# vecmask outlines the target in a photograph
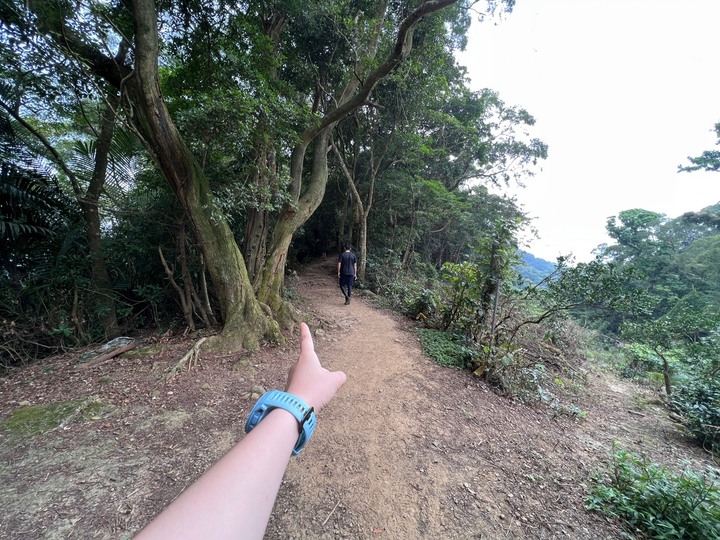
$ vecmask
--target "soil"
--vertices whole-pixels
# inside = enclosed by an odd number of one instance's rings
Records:
[[[622,381],[583,362],[586,384],[575,389],[575,403],[588,417],[554,414],[546,407],[530,407],[496,394],[490,386],[466,372],[439,366],[423,355],[411,322],[378,307],[370,296],[356,295],[346,307],[334,276],[334,260],[325,259],[303,269],[295,286],[295,300],[314,333],[316,350],[325,367],[346,371],[349,380],[320,415],[314,436],[301,455],[291,460],[266,532],[267,539],[558,538],[623,538],[619,524],[583,508],[591,475],[603,464],[614,442],[671,467],[709,464],[709,457],[669,420],[655,391]],[[34,435],[7,428],[0,430],[0,537],[8,539],[129,538],[242,437],[245,417],[262,391],[284,387],[286,372],[298,353],[297,336],[290,336],[285,346],[266,346],[256,353],[214,357],[202,352],[199,360],[172,376],[167,372],[193,347],[199,336],[147,338],[140,347],[107,361],[80,363],[78,354],[57,357],[14,370],[0,379],[0,422],[24,407],[63,402],[74,404],[59,423]]]

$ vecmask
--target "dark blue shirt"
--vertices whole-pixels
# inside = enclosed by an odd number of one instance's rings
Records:
[[[354,253],[347,251],[344,252],[339,255],[339,262],[341,265],[341,274],[354,276],[355,274],[354,266],[356,263],[356,257]]]

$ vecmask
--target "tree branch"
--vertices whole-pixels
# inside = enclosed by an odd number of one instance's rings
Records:
[[[353,96],[328,113],[318,124],[304,133],[302,139],[309,142],[323,130],[329,126],[342,119],[365,103],[369,95],[377,84],[402,62],[411,53],[413,33],[416,26],[424,17],[451,5],[459,0],[430,0],[422,4],[406,17],[400,25],[394,48],[392,52],[385,62],[368,75],[365,81]]]

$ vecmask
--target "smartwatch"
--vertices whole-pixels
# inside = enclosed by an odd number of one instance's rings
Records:
[[[249,433],[273,409],[280,408],[289,412],[297,419],[299,435],[297,442],[293,450],[293,455],[298,455],[302,450],[311,436],[316,426],[317,422],[316,416],[313,408],[301,399],[291,394],[277,390],[271,390],[262,395],[251,411],[245,425],[245,432]]]

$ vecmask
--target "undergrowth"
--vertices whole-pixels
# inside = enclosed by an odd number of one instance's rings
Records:
[[[703,475],[688,469],[679,475],[632,452],[616,449],[610,460],[607,469],[598,473],[594,479],[595,483],[586,500],[587,508],[619,519],[631,534],[654,539],[720,540],[720,487],[717,474],[708,469]]]
[[[462,369],[467,369],[472,366],[473,356],[473,350],[463,344],[463,338],[457,335],[437,330],[427,329],[419,329],[418,332],[424,352],[440,365]]]

